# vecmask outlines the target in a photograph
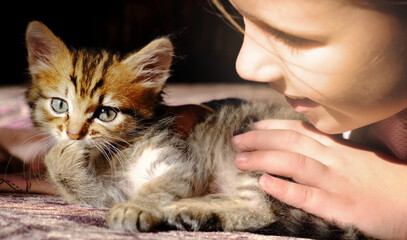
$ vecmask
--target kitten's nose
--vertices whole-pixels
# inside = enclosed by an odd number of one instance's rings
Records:
[[[76,132],[68,131],[67,134],[70,139],[75,140],[77,140],[82,136],[78,133],[80,132]]]

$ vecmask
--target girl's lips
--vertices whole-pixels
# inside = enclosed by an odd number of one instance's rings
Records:
[[[313,109],[320,105],[319,104],[307,98],[296,99],[285,96],[286,100],[293,108],[296,112],[302,113],[304,114],[311,111]]]

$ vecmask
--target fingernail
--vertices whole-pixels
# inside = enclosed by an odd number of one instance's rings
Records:
[[[249,156],[248,155],[250,154],[246,153],[241,153],[237,155],[236,158],[236,162],[241,162],[239,163],[247,162]]]
[[[256,122],[254,123],[253,124],[254,128],[257,129],[262,129],[262,125],[261,122]]]
[[[234,145],[238,145],[241,141],[242,139],[242,135],[240,134],[238,135],[237,135],[232,138],[232,142]]]
[[[271,125],[269,124],[272,123],[272,120],[260,120],[262,121],[258,121],[253,124],[256,129],[269,129],[267,128]]]
[[[266,176],[265,174],[261,176],[259,180],[259,184],[262,189],[267,188],[267,185],[269,185],[271,180],[271,179],[267,174]]]

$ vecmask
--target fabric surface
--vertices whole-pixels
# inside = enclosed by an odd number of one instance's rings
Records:
[[[20,240],[55,239],[84,239],[88,240],[93,239],[124,239],[158,240],[162,239],[209,240],[214,239],[237,240],[263,240],[267,239],[286,240],[295,238],[284,237],[269,236],[240,232],[196,232],[176,231],[149,233],[141,233],[133,234],[120,232],[110,229],[105,225],[104,216],[108,209],[87,207],[67,203],[58,197],[49,195],[43,195],[0,193],[0,239]]]
[[[407,163],[407,108],[399,113],[384,120],[380,122],[373,124],[373,130],[376,134],[386,145],[389,149],[394,155],[394,156],[403,161]]]

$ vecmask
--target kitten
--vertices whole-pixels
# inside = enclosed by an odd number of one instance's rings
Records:
[[[330,223],[273,199],[258,188],[258,179],[262,172],[244,172],[237,169],[234,162],[237,151],[232,145],[230,140],[234,134],[250,130],[254,121],[267,118],[302,119],[299,115],[288,110],[257,103],[225,104],[208,113],[190,129],[186,127],[185,135],[173,130],[173,126],[182,117],[163,104],[161,97],[166,80],[169,75],[173,52],[172,44],[168,38],[156,39],[141,50],[124,57],[104,51],[97,51],[68,49],[43,23],[34,21],[28,25],[26,36],[29,66],[32,82],[26,96],[32,111],[32,120],[37,128],[54,136],[59,141],[44,158],[50,180],[56,187],[59,193],[69,202],[110,208],[106,218],[108,224],[111,228],[132,232],[171,229],[201,231],[245,231],[301,237],[351,239],[364,237],[353,228],[342,229]]]

